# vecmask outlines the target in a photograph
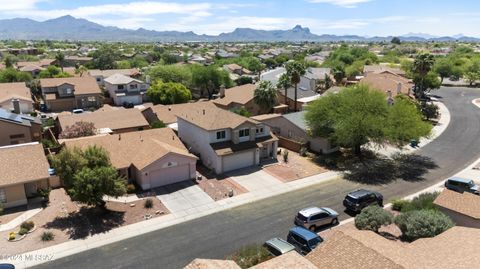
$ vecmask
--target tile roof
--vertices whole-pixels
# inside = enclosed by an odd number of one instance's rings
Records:
[[[1,108],[0,109],[0,120],[9,122],[29,127],[32,126],[32,123],[41,124],[41,120],[38,118],[32,117],[28,115],[22,114],[16,114]]]
[[[130,83],[134,81],[139,83],[143,83],[141,81],[137,80],[123,74],[116,73],[106,78],[104,81],[114,85],[121,84],[126,84]]]
[[[40,83],[42,88],[47,87],[57,87],[64,84],[70,84],[75,86],[74,95],[91,94],[101,94],[101,91],[94,77],[84,76],[83,77],[79,77],[57,78],[52,78],[40,79]]]
[[[225,90],[225,97],[213,100],[213,102],[220,105],[227,106],[233,103],[241,104],[242,105],[246,105],[246,104],[254,99],[254,93],[257,86],[254,84],[244,84],[244,85],[233,87]]]
[[[394,269],[404,268],[370,248],[366,246],[357,240],[341,232],[335,232],[334,234],[322,243],[310,253],[305,258],[319,268],[339,269],[348,268],[367,269],[371,268]]]
[[[0,83],[0,102],[4,102],[4,101],[16,98],[28,101],[33,102],[31,95],[30,89],[28,88],[24,82],[18,82],[14,83]]]
[[[135,76],[141,73],[139,69],[135,68],[130,68],[132,69],[115,69],[105,70],[93,69],[88,71],[88,73],[92,76],[101,76],[105,78],[115,74],[122,74],[128,76]]]
[[[263,114],[255,116],[253,116],[250,118],[257,121],[261,121],[270,119],[277,118],[282,116],[282,114],[274,113],[272,114]]]
[[[97,129],[104,128],[108,128],[114,131],[119,129],[132,128],[148,127],[149,124],[139,109],[127,109],[123,108],[119,109],[107,108],[109,109],[102,109],[89,113],[74,114],[70,113],[63,113],[58,115],[58,118],[61,128],[64,129],[68,126],[74,125],[77,122],[83,121],[86,122],[92,122]]]
[[[263,81],[269,81],[273,84],[272,85],[276,86],[279,79],[282,74],[286,73],[286,69],[283,67],[278,67],[278,68],[265,72],[261,74],[260,79]]]
[[[305,131],[309,128],[308,127],[305,118],[306,111],[300,111],[298,112],[284,114],[283,117],[299,128]]]
[[[381,73],[385,71],[389,71],[390,72],[398,75],[405,76],[406,74],[406,72],[398,68],[391,67],[383,65],[365,65],[364,68],[363,72],[366,73],[370,72],[377,73]]]
[[[19,68],[19,69],[26,66],[36,66],[41,67],[51,65],[55,62],[55,59],[42,59],[38,61],[20,61],[16,63],[17,68]]]
[[[435,199],[434,203],[439,206],[449,209],[470,217],[480,220],[480,196],[467,192],[460,193],[452,190],[444,189],[439,196]]]
[[[313,68],[311,67],[307,69],[305,74],[304,76],[309,79],[324,80],[326,75],[330,75],[331,71],[331,68]]]
[[[219,108],[211,102],[198,102],[190,104],[190,105],[188,110],[183,111],[176,116],[187,121],[197,126],[206,130],[214,130],[231,128],[235,128],[245,123],[255,124],[259,123],[251,119],[247,118],[226,110]]]
[[[96,145],[104,148],[109,152],[112,165],[119,169],[126,168],[133,164],[136,168],[140,170],[168,154],[173,153],[197,159],[194,155],[190,154],[178,137],[177,137],[172,129],[168,128],[162,128],[160,129],[152,129],[143,131],[133,132],[111,135],[96,136],[65,140],[63,142],[67,148],[85,148],[89,146]]]
[[[190,108],[191,107],[196,105],[193,103],[186,103],[184,104],[162,105],[157,105],[151,106],[152,111],[156,114],[159,120],[166,124],[169,124],[177,122],[177,115],[180,114],[185,114]]]
[[[360,83],[368,84],[373,88],[381,91],[387,94],[389,90],[394,98],[398,93],[397,91],[398,85],[401,85],[401,93],[407,95],[412,92],[411,89],[413,87],[413,83],[412,83],[407,79],[398,75],[388,72],[384,72],[380,73],[370,73],[360,80]]]
[[[21,71],[24,72],[29,72],[41,70],[44,70],[44,68],[40,66],[36,65],[28,65],[24,66],[18,69]]]
[[[314,91],[304,88],[299,85],[297,87],[297,101],[301,100],[300,99],[317,96],[321,96],[319,94]],[[292,100],[296,99],[295,98],[295,89],[296,88],[292,87],[287,90],[287,97]],[[284,90],[280,90],[279,92],[283,97],[284,93]]]
[[[281,255],[269,260],[252,267],[249,269],[319,269],[313,263],[299,254],[295,251],[292,251],[285,254]],[[318,267],[321,268],[330,268],[328,267]]]
[[[237,265],[234,261],[228,260],[224,260],[202,259],[196,259],[191,262],[191,263],[184,267],[184,269],[241,269],[241,267]]]
[[[1,173],[0,180],[0,186],[3,186],[28,182],[48,178],[49,176],[48,170],[50,167],[44,152],[43,145],[36,143],[30,143],[28,144],[23,144],[11,146],[0,147],[0,169]]]

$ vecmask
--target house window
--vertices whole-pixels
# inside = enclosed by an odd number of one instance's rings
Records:
[[[224,131],[219,131],[216,133],[217,139],[218,140],[225,139],[226,135],[226,132]]]
[[[239,137],[246,137],[250,135],[250,129],[243,129],[239,131]]]
[[[137,89],[137,84],[131,84],[130,87],[130,89]]]
[[[25,134],[13,134],[15,135],[10,135],[10,139],[14,139],[23,138],[25,137]]]
[[[256,134],[260,134],[264,133],[264,130],[262,126],[261,128],[257,128],[256,130]]]
[[[70,88],[66,88],[65,90],[66,94],[70,95],[71,93],[72,95],[72,89]]]
[[[124,85],[117,85],[117,89],[119,90],[123,90],[124,89]]]
[[[101,78],[96,78],[96,81],[99,82],[101,81]]]
[[[4,189],[0,189],[0,203],[6,203],[7,201],[6,197],[6,193]]]

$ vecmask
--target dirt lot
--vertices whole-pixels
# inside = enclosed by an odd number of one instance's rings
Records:
[[[270,165],[264,168],[264,172],[265,171],[275,177],[284,182],[292,181],[318,174],[323,173],[328,171],[327,169],[318,165],[314,161],[307,157],[302,157],[297,153],[289,150],[288,162],[284,162],[282,155],[278,155],[278,164]]]
[[[215,175],[215,174],[202,166],[197,166],[197,170],[202,176],[202,180],[196,180],[196,182],[202,190],[208,194],[212,199],[216,201],[224,199],[229,198],[230,190],[234,191],[233,192],[233,196],[248,192],[248,190],[244,188],[231,179],[227,177]]]
[[[15,254],[22,253],[46,247],[64,242],[73,239],[81,239],[94,234],[103,233],[117,227],[130,224],[144,220],[145,214],[150,214],[152,218],[160,216],[169,213],[165,206],[156,198],[152,196],[153,207],[149,209],[144,208],[144,199],[130,203],[107,202],[107,211],[85,206],[72,202],[63,189],[54,189],[50,194],[50,203],[45,209],[30,219],[35,223],[36,227],[35,231],[22,240],[17,242],[8,242],[6,239],[10,231],[0,232],[0,240],[3,240],[0,245],[0,253],[5,254]],[[55,237],[53,241],[47,242],[43,242],[40,238],[42,234],[46,230],[51,231]],[[164,213],[162,214],[156,214],[157,211]],[[18,232],[19,227],[14,230]]]

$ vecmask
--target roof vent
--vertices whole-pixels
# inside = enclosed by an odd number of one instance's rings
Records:
[[[204,108],[203,110],[203,114],[204,116],[206,112]]]
[[[121,138],[121,134],[118,135],[118,139],[120,142]]]
[[[168,108],[168,111],[171,111],[172,109],[172,107],[170,105]]]

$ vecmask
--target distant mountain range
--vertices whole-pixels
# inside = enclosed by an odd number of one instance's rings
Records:
[[[287,30],[257,30],[249,28],[237,28],[233,32],[216,35],[198,35],[193,32],[165,31],[160,31],[148,30],[141,28],[134,30],[123,29],[116,27],[109,27],[94,23],[84,19],[79,19],[69,15],[41,22],[24,18],[20,18],[0,20],[0,39],[43,40],[47,39],[54,40],[104,41],[134,41],[141,42],[154,41],[158,42],[187,41],[208,41],[212,42],[217,41],[225,42],[242,41],[289,41],[293,42],[300,41],[327,42],[343,41],[350,42],[360,41],[367,42],[373,42],[390,41],[394,36],[385,36],[365,37],[354,35],[329,35],[325,34],[319,35],[311,33],[309,28],[298,25],[291,29]],[[423,34],[410,33],[399,37],[402,41],[414,41],[418,42],[433,41],[451,41],[480,42],[480,38],[469,37],[461,35],[440,37]]]

